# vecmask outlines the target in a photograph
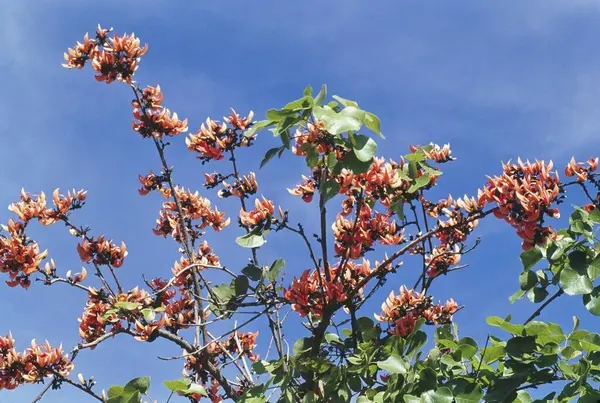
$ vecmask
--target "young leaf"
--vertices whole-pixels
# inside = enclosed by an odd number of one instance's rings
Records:
[[[257,248],[263,246],[266,242],[266,241],[262,234],[254,234],[251,232],[247,234],[236,238],[236,243],[242,247],[247,248]]]
[[[592,292],[593,288],[592,282],[590,280],[586,275],[581,275],[575,271],[569,268],[565,267],[561,272],[559,282],[566,294],[571,295],[577,295],[588,294]]]
[[[262,270],[258,267],[254,265],[250,264],[243,269],[242,268],[242,273],[244,274],[253,281],[259,281],[262,275]]]
[[[321,106],[323,103],[326,97],[327,93],[327,86],[324,84],[323,84],[318,94],[315,96],[314,101],[314,105],[319,106]]]
[[[543,257],[541,252],[537,246],[527,251],[521,252],[520,259],[523,265],[524,270],[529,270]]]
[[[371,161],[377,152],[377,143],[367,136],[363,135],[356,135],[353,150],[358,160],[364,162]]]
[[[323,107],[315,107],[313,111],[315,119],[323,121],[327,129],[331,134],[338,135],[344,132],[351,131],[357,131],[361,128],[364,114],[364,112],[357,108],[352,106],[347,107],[338,113],[329,107],[325,106]]]
[[[276,147],[268,150],[262,160],[259,168],[261,168],[273,158],[277,153],[281,151],[285,147]]]
[[[132,393],[138,390],[142,394],[146,393],[149,388],[150,384],[150,377],[146,376],[142,377],[135,378],[131,380],[126,384],[124,388],[124,392],[128,392]]]
[[[387,360],[377,362],[377,366],[381,369],[391,374],[406,374],[410,366],[399,356],[393,353]]]

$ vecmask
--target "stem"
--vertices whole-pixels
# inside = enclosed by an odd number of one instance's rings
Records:
[[[558,291],[543,304],[524,322],[524,325],[526,325],[532,321],[534,319],[541,314],[542,310],[546,308],[550,303],[559,297],[564,294],[564,291],[561,287]]]
[[[329,282],[331,281],[329,269],[327,246],[326,218],[326,208],[325,193],[319,190],[319,198],[320,220],[321,240],[322,256],[325,274],[326,281]],[[324,167],[321,177],[320,183],[321,187],[323,187],[328,175],[328,168]]]

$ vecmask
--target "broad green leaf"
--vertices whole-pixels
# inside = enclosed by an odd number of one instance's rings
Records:
[[[116,397],[121,395],[124,391],[124,387],[119,385],[115,385],[110,387],[107,392],[107,396],[110,398]]]
[[[377,152],[377,143],[369,137],[364,135],[355,135],[355,140],[353,150],[358,160],[364,162],[371,161]]]
[[[568,256],[569,261],[569,265],[572,269],[581,274],[586,274],[587,262],[587,256],[583,251],[578,250],[571,252]]]
[[[523,290],[519,290],[513,294],[509,297],[509,302],[512,304],[523,297],[523,296],[528,292]]]
[[[452,391],[446,387],[442,387],[434,391],[430,390],[422,394],[420,401],[423,403],[453,403],[453,396]]]
[[[250,128],[244,132],[244,136],[246,137],[250,137],[254,136],[257,132],[269,126],[274,124],[274,122],[270,120],[262,120],[260,121],[254,122]]]
[[[479,385],[472,385],[467,388],[467,391],[457,394],[455,398],[455,403],[479,403],[484,394]]]
[[[267,151],[260,164],[260,168],[261,168],[273,158],[276,154],[282,150],[282,147],[274,147],[276,148],[272,148]]]
[[[324,197],[324,203],[325,203],[331,199],[339,194],[340,186],[338,182],[334,179],[330,179],[326,181],[325,181],[320,187],[319,191],[323,193]]]
[[[459,341],[459,345],[458,349],[461,353],[463,358],[469,359],[473,357],[477,353],[478,349],[477,342],[473,339],[469,337],[464,337]]]
[[[345,107],[349,107],[349,106],[358,108],[358,103],[354,101],[343,98],[336,95],[333,95],[333,98],[339,102]]]
[[[374,114],[369,112],[365,112],[364,119],[364,124],[371,130],[382,138],[386,138],[385,137],[381,132],[380,125],[380,121],[379,117]]]
[[[321,106],[323,103],[326,97],[327,93],[327,86],[324,84],[323,84],[318,94],[315,96],[314,101],[314,105],[319,106]]]
[[[202,385],[196,383],[192,383],[189,387],[185,394],[188,395],[196,394],[207,397],[208,395],[205,389]]]
[[[131,302],[121,301],[116,303],[113,305],[117,308],[130,311],[135,310],[142,306],[143,305],[137,302]]]
[[[383,361],[378,361],[377,364],[378,367],[383,370],[390,374],[406,374],[411,366],[406,362],[399,356],[393,353],[389,358]]]
[[[262,269],[252,264],[248,264],[243,270],[242,268],[242,273],[252,280],[252,281],[256,281],[260,280],[262,276]]]
[[[577,295],[588,294],[592,292],[593,288],[592,282],[590,280],[586,275],[582,275],[571,269],[564,267],[560,274],[560,284],[565,292],[569,295]]]
[[[592,282],[596,280],[596,279],[600,277],[600,254],[595,258],[594,258],[587,268],[587,273]]]
[[[312,345],[312,340],[309,338],[300,338],[295,342],[293,346],[293,350],[294,356],[298,356],[307,351],[311,349]]]
[[[536,341],[535,337],[531,336],[520,337],[519,335],[508,340],[505,349],[506,353],[513,357],[520,358],[525,354],[529,354],[533,352],[536,348]]]
[[[521,290],[528,290],[534,287],[538,282],[538,278],[536,274],[532,271],[528,270],[523,272],[519,275],[519,283]]]
[[[342,159],[338,165],[338,167],[348,169],[352,171],[353,173],[358,174],[364,173],[368,171],[372,164],[372,161],[363,162],[359,160],[354,153],[347,153]]]
[[[583,302],[587,310],[591,313],[596,316],[600,316],[600,286],[596,286],[590,294],[583,295]]]
[[[486,322],[490,325],[498,327],[511,333],[517,335],[521,335],[525,327],[519,324],[513,324],[499,317],[495,316],[491,316],[486,319]]]
[[[244,295],[247,293],[249,286],[249,282],[248,277],[244,276],[245,275],[240,275],[233,280],[234,285],[235,295],[238,296]]]
[[[283,110],[271,109],[267,111],[266,116],[269,122],[270,121],[275,122],[279,122],[287,118],[295,115],[295,112],[291,110]]]
[[[341,111],[339,113],[327,106],[322,107],[318,106],[314,108],[313,113],[316,119],[324,122],[327,129],[331,134],[337,135],[349,131],[356,131],[360,130],[364,116],[364,112],[353,106],[346,107]]]
[[[488,347],[484,349],[486,350],[481,350],[483,354],[483,361],[489,364],[493,363],[494,362],[505,355],[505,353],[504,346],[486,346]]]
[[[170,390],[174,392],[182,392],[188,390],[189,387],[191,383],[191,380],[187,378],[180,378],[182,379],[174,380],[170,380],[164,381],[164,385]]]
[[[527,251],[521,252],[520,259],[523,265],[524,270],[526,271],[530,269],[543,257],[541,252],[537,246]]]
[[[285,268],[286,263],[284,259],[282,258],[277,258],[271,265],[268,272],[267,273],[267,278],[268,278],[270,282],[274,282],[278,277],[282,269]]]
[[[266,242],[265,238],[260,234],[253,234],[251,231],[250,233],[236,238],[236,243],[242,247],[247,248],[257,248],[263,246]]]
[[[153,309],[149,308],[144,308],[146,309],[142,309],[141,312],[143,316],[146,321],[150,322],[154,320],[156,315]]]
[[[141,377],[135,378],[129,381],[124,387],[124,392],[128,392],[132,393],[138,390],[142,394],[146,393],[149,388],[150,384],[150,377],[145,376]]]
[[[428,175],[421,175],[423,176],[416,177],[415,182],[407,191],[407,193],[413,193],[429,184],[431,179]]]
[[[548,296],[548,292],[545,288],[539,287],[535,287],[533,288],[527,292],[527,295],[530,301],[534,303],[539,303],[543,301]]]

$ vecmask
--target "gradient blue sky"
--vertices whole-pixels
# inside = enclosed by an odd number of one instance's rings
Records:
[[[382,156],[398,158],[411,143],[450,142],[458,161],[447,166],[436,195],[474,193],[488,175],[500,172],[500,161],[518,157],[553,159],[561,166],[574,154],[583,159],[599,154],[600,108],[600,58],[597,48],[600,37],[600,2],[591,0],[479,2],[360,2],[272,2],[226,1],[220,2],[114,1],[92,2],[56,0],[0,0],[0,113],[2,117],[0,157],[0,206],[8,206],[21,190],[51,193],[54,188],[88,188],[88,206],[74,215],[72,220],[127,243],[130,254],[120,274],[129,287],[139,282],[142,274],[167,276],[176,257],[176,245],[150,233],[160,205],[159,197],[139,198],[137,174],[160,169],[153,147],[131,132],[130,91],[123,85],[96,84],[90,71],[68,71],[61,68],[62,53],[99,23],[121,32],[134,32],[151,46],[136,77],[143,84],[161,84],[167,106],[189,120],[194,131],[207,116],[221,118],[231,106],[244,113],[252,108],[260,118],[267,109],[299,97],[305,86],[327,83],[331,93],[358,100],[363,108],[379,115],[387,140],[379,143]],[[458,315],[462,335],[472,335],[482,342],[492,329],[485,325],[486,316],[512,313],[517,321],[536,309],[526,300],[510,306],[507,298],[517,288],[520,246],[510,226],[490,219],[478,229],[483,244],[464,260],[473,266],[441,281],[432,288],[436,298],[454,297],[467,308]],[[21,349],[33,338],[61,343],[68,349],[79,341],[76,320],[84,307],[85,294],[58,285],[48,289],[37,284],[28,290],[1,288],[0,334],[11,330]],[[153,376],[152,396],[162,402],[167,395],[158,380],[179,378],[180,363],[157,361],[156,355],[176,355],[180,351],[158,341],[151,345],[119,339],[77,357],[76,371],[95,376],[102,388],[141,375]],[[262,192],[292,212],[292,220],[314,222],[315,209],[284,191],[298,181],[304,169],[303,162],[288,156],[258,172]],[[73,239],[60,226],[34,229],[33,235],[55,260],[60,272],[80,268]],[[186,151],[182,136],[167,150],[178,183],[201,190],[202,173],[220,166],[203,167]],[[296,275],[308,267],[298,240],[271,237],[262,255],[266,264],[282,253],[288,261],[287,276]],[[599,331],[598,320],[585,312],[577,298],[562,298],[543,315],[570,328],[572,311],[579,315],[587,329]],[[235,270],[243,267],[247,254],[230,248],[240,229],[232,226],[222,233],[208,238],[226,265]],[[266,132],[261,135],[254,151],[241,157],[244,171],[257,170],[263,151],[279,143]],[[38,393],[40,386],[0,392],[0,403],[28,402]],[[385,285],[385,293],[415,280],[416,264],[409,264]],[[67,387],[60,392],[48,393],[43,402],[87,402],[82,394]],[[232,217],[239,207],[211,196]],[[288,321],[288,333],[297,332],[299,320],[293,313]],[[268,344],[268,330],[259,323],[261,345]],[[0,210],[0,221],[7,222],[10,212]]]

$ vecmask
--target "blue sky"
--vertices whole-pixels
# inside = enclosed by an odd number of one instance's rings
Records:
[[[22,189],[51,193],[54,188],[88,188],[88,205],[72,217],[76,223],[91,226],[94,234],[104,234],[127,243],[130,254],[119,274],[130,287],[139,282],[142,274],[167,276],[176,257],[176,245],[150,233],[161,202],[157,196],[139,197],[137,174],[160,170],[154,148],[131,132],[130,92],[124,85],[95,83],[90,71],[68,71],[61,68],[62,53],[99,23],[121,32],[135,31],[150,48],[136,77],[143,84],[161,84],[167,106],[189,120],[194,131],[206,117],[220,118],[232,107],[243,113],[253,108],[259,119],[267,109],[299,97],[305,86],[327,83],[331,93],[358,100],[362,107],[379,115],[387,140],[379,143],[382,156],[397,158],[407,152],[409,143],[450,142],[458,161],[448,166],[435,194],[474,194],[487,175],[500,172],[500,161],[518,157],[552,159],[561,166],[575,153],[581,160],[600,153],[600,108],[597,101],[600,88],[600,57],[598,53],[600,2],[586,0],[485,3],[477,1],[450,2],[315,2],[194,2],[140,1],[116,2],[0,0],[0,77],[1,89],[0,206],[8,206]],[[523,319],[536,308],[526,301],[511,306],[507,299],[517,287],[519,242],[508,225],[492,219],[479,227],[483,245],[464,259],[473,266],[441,281],[432,288],[436,298],[454,297],[467,308],[457,317],[462,332],[483,341],[490,330],[484,317],[512,312],[515,319]],[[78,342],[77,322],[86,296],[65,286],[47,288],[37,285],[28,290],[1,288],[0,334],[11,331],[23,349],[32,338],[61,343],[68,349]],[[159,342],[149,345],[119,338],[77,358],[75,371],[94,376],[103,388],[142,375],[153,376],[152,396],[160,401],[167,397],[158,381],[180,377],[180,363],[157,361],[156,355],[176,355],[178,350]],[[315,207],[286,194],[305,171],[301,160],[288,156],[257,173],[263,194],[292,211],[292,220],[315,223]],[[73,240],[62,227],[36,228],[32,234],[57,262],[60,272],[80,268]],[[220,166],[202,167],[185,148],[182,136],[167,150],[177,183],[201,190],[202,173]],[[309,266],[297,240],[273,237],[261,255],[265,264],[282,254],[288,259],[287,281]],[[549,308],[543,319],[556,320],[569,329],[572,311],[582,317],[582,325],[598,332],[597,321],[583,310],[578,300],[563,298]],[[239,270],[247,258],[246,251],[231,251],[231,241],[241,231],[234,227],[208,239],[227,266]],[[244,171],[256,170],[265,149],[278,145],[268,132],[262,134],[255,148],[240,158]],[[0,391],[0,403],[31,401],[40,387],[25,387],[14,392]],[[414,280],[417,268],[413,261],[385,285],[386,293]],[[66,387],[45,397],[44,402],[79,402],[86,397]],[[231,216],[237,215],[238,206],[218,200],[213,193],[211,198]],[[298,329],[298,315],[290,315],[288,333]],[[268,345],[267,329],[259,323],[261,345]],[[7,222],[10,212],[0,210],[0,222]]]

